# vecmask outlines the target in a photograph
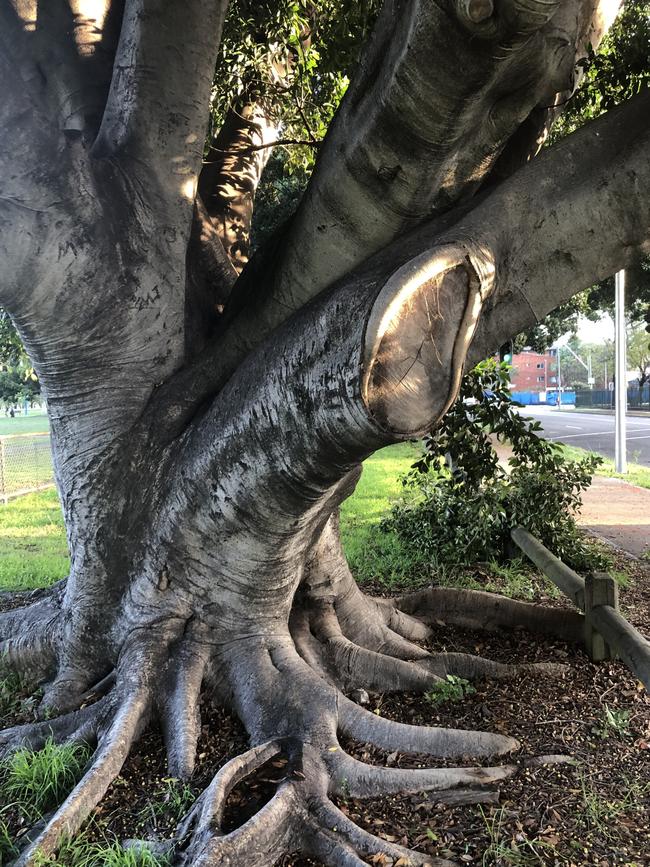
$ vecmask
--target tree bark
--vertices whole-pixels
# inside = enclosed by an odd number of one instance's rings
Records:
[[[356,864],[380,854],[418,864],[438,862],[376,838],[352,824],[331,801],[345,790],[359,797],[426,789],[451,802],[478,800],[517,769],[509,765],[405,771],[365,766],[344,753],[340,733],[378,746],[434,756],[502,756],[518,746],[506,735],[397,725],[367,712],[345,696],[351,689],[426,690],[446,675],[510,677],[523,669],[464,655],[428,652],[432,606],[444,607],[450,621],[475,622],[483,604],[461,593],[382,601],[364,596],[347,568],[338,537],[336,510],[357,484],[360,463],[376,449],[429,430],[454,401],[464,366],[586,285],[622,266],[650,237],[647,92],[524,167],[503,183],[473,197],[542,97],[559,92],[596,4],[508,4],[480,19],[489,4],[389,2],[358,80],[345,103],[298,219],[279,241],[274,270],[247,267],[235,288],[235,313],[216,321],[215,307],[228,296],[244,253],[232,218],[247,220],[262,160],[249,147],[253,126],[235,127],[243,147],[232,164],[200,170],[207,103],[224,4],[191,2],[187,8],[151,0],[126,0],[102,116],[52,100],[49,89],[60,73],[58,52],[41,56],[41,44],[4,0],[0,12],[36,61],[18,69],[1,54],[0,76],[6,87],[0,126],[2,298],[21,332],[48,397],[57,480],[71,552],[70,578],[23,609],[0,614],[0,648],[16,668],[43,685],[48,720],[0,733],[0,747],[41,746],[47,737],[88,741],[97,748],[85,777],[16,861],[24,867],[55,851],[62,834],[74,834],[119,772],[131,746],[152,717],[162,722],[171,776],[189,777],[194,765],[201,690],[232,706],[247,728],[252,748],[220,771],[166,847],[178,865],[270,864],[296,848],[331,865]],[[258,815],[229,835],[219,832],[226,797],[237,783],[279,753],[288,757],[288,776]],[[564,614],[495,599],[484,626],[541,623],[546,631],[574,639],[580,623]],[[467,76],[456,83],[450,63],[424,66],[428,42],[459,51]],[[349,219],[322,233],[320,220],[345,211]],[[57,16],[38,20],[45,32],[60,34]],[[394,135],[397,105],[405,108],[403,136]],[[555,678],[559,666],[540,665],[533,672]],[[33,133],[42,121],[52,135],[46,143]],[[83,37],[72,50],[73,61],[89,49]],[[549,61],[560,28],[560,62]],[[227,181],[233,197],[211,198]],[[349,124],[363,116],[365,126],[353,136]],[[481,119],[498,94],[500,110]]]
[[[220,341],[220,369],[233,369],[240,357],[298,308],[402,234],[470,199],[483,185],[513,172],[538,150],[556,108],[571,95],[576,79],[576,65],[592,45],[597,47],[618,6],[597,0],[491,4],[458,0],[432,4],[423,0],[390,0],[384,4],[372,41],[321,148],[313,177],[279,251],[273,250],[270,261],[265,260],[250,274],[257,287],[242,279],[237,290],[253,299]]]
[[[199,191],[209,215],[215,223],[224,247],[237,273],[241,272],[249,257],[251,224],[255,194],[264,168],[271,153],[273,143],[278,137],[278,123],[272,120],[268,111],[260,104],[251,103],[230,109],[222,126],[212,145],[199,179]]]

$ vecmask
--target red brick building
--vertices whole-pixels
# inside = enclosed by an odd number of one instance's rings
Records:
[[[549,389],[557,388],[557,360],[554,353],[539,353],[531,351],[524,351],[514,355],[511,363],[513,367],[511,374],[512,391],[521,392],[540,392]]]

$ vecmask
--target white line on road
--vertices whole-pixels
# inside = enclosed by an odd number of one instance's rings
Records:
[[[602,431],[600,432],[592,432],[579,434],[556,436],[552,434],[547,434],[554,440],[562,440],[572,438],[606,436],[613,436],[615,431]],[[650,434],[646,435],[640,436],[627,436],[625,440],[650,439]]]
[[[608,430],[609,431],[593,432],[583,433],[579,434],[567,435],[558,436],[550,435],[553,439],[557,440],[561,440],[571,438],[591,437],[609,435],[613,435],[614,431]]]
[[[584,429],[580,426],[572,425],[567,425],[565,426],[569,429],[579,430],[583,430]]]

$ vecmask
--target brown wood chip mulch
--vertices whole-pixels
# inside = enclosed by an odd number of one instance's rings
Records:
[[[501,786],[498,803],[446,807],[423,795],[378,798],[371,801],[340,800],[338,804],[356,823],[383,838],[467,865],[637,865],[650,865],[650,696],[620,662],[592,664],[582,651],[552,640],[540,639],[523,632],[477,633],[441,626],[430,649],[475,653],[506,662],[561,662],[567,666],[564,674],[550,678],[528,673],[513,680],[477,682],[475,694],[434,708],[422,695],[371,695],[369,709],[387,718],[410,723],[497,731],[519,738],[522,747],[511,759],[521,768],[519,774]],[[188,788],[167,779],[161,737],[155,730],[144,735],[88,826],[91,836],[124,839],[150,834],[165,836],[222,764],[246,748],[246,736],[239,722],[221,709],[205,706],[196,775]],[[282,759],[262,768],[254,778],[239,786],[229,798],[225,831],[239,826],[268,800],[282,774]],[[620,594],[624,612],[641,631],[650,636],[650,564],[618,556],[617,566],[631,576],[631,586]],[[422,757],[385,753],[364,744],[347,742],[342,745],[361,760],[405,768],[427,766]],[[295,855],[282,860],[283,867],[305,867],[317,863]],[[536,757],[568,756],[572,763],[543,764]],[[432,764],[472,764],[464,760]],[[392,861],[379,859],[369,863],[390,865]]]

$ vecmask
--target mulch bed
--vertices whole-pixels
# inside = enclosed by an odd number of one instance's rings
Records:
[[[501,786],[499,803],[446,807],[425,795],[380,798],[369,801],[339,800],[339,807],[359,825],[388,840],[466,864],[633,865],[650,865],[650,696],[620,662],[592,664],[581,650],[522,632],[479,633],[440,626],[430,649],[476,653],[505,662],[562,662],[567,668],[563,675],[550,678],[527,674],[513,680],[476,683],[476,692],[460,701],[433,707],[422,695],[371,695],[369,709],[388,718],[408,723],[478,729],[507,733],[521,740],[521,751],[500,761],[519,764],[520,774]],[[246,735],[238,721],[221,709],[205,705],[197,771],[189,788],[168,781],[161,737],[155,729],[144,735],[89,824],[88,831],[92,837],[137,837],[150,832],[164,837],[172,831],[177,819],[226,761],[246,748]],[[234,791],[229,799],[225,831],[239,826],[268,800],[283,773],[281,760],[268,765]],[[650,632],[650,565],[617,555],[617,566],[632,577],[632,586],[620,594],[623,608],[630,620],[648,636]],[[347,742],[343,746],[363,761],[401,767],[424,767],[422,757],[386,753],[363,744]],[[283,859],[282,867],[306,867],[318,863],[297,855]],[[570,756],[573,764],[539,764],[535,758],[552,755]],[[617,726],[606,724],[607,708]],[[436,764],[472,764],[463,760]]]

